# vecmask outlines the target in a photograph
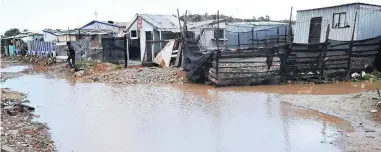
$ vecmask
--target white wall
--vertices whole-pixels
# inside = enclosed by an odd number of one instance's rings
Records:
[[[142,21],[142,28],[140,30],[140,35],[139,33],[140,41],[141,58],[141,62],[143,60],[146,46],[146,38],[145,31],[153,31],[154,28],[150,23],[146,22],[143,18]],[[131,33],[132,30],[137,30],[137,20],[136,20],[131,24],[130,28],[126,27],[129,29],[125,30],[129,32],[127,33]]]
[[[356,9],[359,5],[348,5],[350,6],[345,6],[332,8],[328,8],[315,10],[303,11],[298,11],[297,13],[294,37],[294,42],[297,43],[308,43],[310,26],[310,22],[311,18],[316,17],[322,17],[322,22],[320,42],[324,42],[326,36],[326,32],[328,24],[330,25],[330,30],[329,39],[345,41],[347,41],[351,40],[351,36],[353,32],[354,21]],[[346,22],[351,26],[348,28],[332,28],[333,17],[333,13],[340,13],[342,12],[346,12]],[[356,31],[355,33],[355,38],[356,36]]]
[[[52,34],[47,32],[43,32],[43,35],[44,41],[49,41],[49,42],[53,41],[57,41],[57,36],[56,36]]]
[[[377,11],[377,10],[381,10],[381,7],[364,5],[361,5],[359,10],[358,11],[358,23],[359,24],[355,25],[359,27],[357,33],[357,40],[367,39],[369,38],[373,38],[381,35],[381,11]]]

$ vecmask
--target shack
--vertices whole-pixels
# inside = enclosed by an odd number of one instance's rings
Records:
[[[220,48],[230,49],[235,48],[250,47],[254,45],[257,46],[257,40],[263,40],[271,36],[286,35],[289,27],[288,23],[258,21],[259,22],[225,22],[223,19],[218,22],[215,20],[207,20],[209,21],[194,22],[188,23],[188,26],[191,31],[195,32],[195,36],[196,35],[200,34],[203,29],[203,32],[200,39],[200,44],[206,49],[216,49],[218,44]]]
[[[163,48],[165,44],[161,40],[175,39],[180,37],[180,29],[179,21],[177,17],[172,15],[146,14],[136,14],[132,22],[126,29],[129,39],[129,45],[128,52],[129,60],[136,61],[142,61],[144,60],[148,62],[152,62],[156,55]],[[156,42],[146,42],[150,40],[153,41],[158,41]],[[184,24],[181,20],[180,24]]]
[[[123,36],[124,31],[126,27],[129,23],[127,22],[122,22],[106,21],[108,22],[102,21],[97,21],[95,20],[88,23],[80,28],[82,30],[107,30],[112,31],[119,37]]]
[[[360,3],[349,3],[351,4],[346,4],[321,8],[317,8],[297,11],[296,24],[294,38],[294,43],[315,43],[324,42],[327,29],[328,27],[330,30],[329,39],[333,40],[344,41],[350,41],[353,33],[354,35],[354,40],[360,40],[377,37],[381,35],[381,6],[372,4]]]

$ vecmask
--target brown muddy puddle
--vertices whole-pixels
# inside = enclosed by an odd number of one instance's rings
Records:
[[[302,152],[341,151],[329,142],[338,139],[342,136],[341,131],[348,132],[352,131],[351,124],[345,120],[318,112],[297,107],[278,101],[276,94],[259,92],[237,88],[215,88],[199,85],[111,85],[99,83],[73,83],[66,80],[48,79],[42,75],[27,75],[14,79],[10,79],[3,83],[1,87],[7,87],[17,91],[26,92],[32,105],[36,107],[36,114],[40,115],[39,121],[46,122],[51,129],[52,136],[60,152],[99,152],[107,151],[120,152],[130,151],[149,152],[177,152],[181,151],[198,152],[204,152],[217,151],[221,152],[244,151],[289,151]]]

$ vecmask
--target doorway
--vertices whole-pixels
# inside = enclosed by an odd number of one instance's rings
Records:
[[[151,41],[150,43],[146,43],[146,54],[147,56],[146,61],[151,62],[153,61],[152,47],[153,43]],[[146,40],[146,41],[149,40],[153,40],[152,33],[151,31],[147,31],[145,32]]]
[[[320,43],[321,33],[321,27],[322,21],[322,17],[315,17],[311,19],[310,26],[309,36],[308,43]]]

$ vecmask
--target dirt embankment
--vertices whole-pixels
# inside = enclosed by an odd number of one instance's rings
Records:
[[[376,91],[369,91],[360,93],[345,95],[279,95],[280,100],[286,102],[292,103],[294,105],[312,109],[340,117],[350,121],[352,124],[355,131],[351,133],[347,133],[346,135],[342,137],[342,140],[337,140],[334,144],[340,147],[345,151],[355,151],[368,152],[381,151],[381,109],[376,104],[381,101],[378,97]]]
[[[1,91],[1,108],[2,112],[1,119],[1,141],[2,151],[17,151],[15,152],[24,151],[49,152],[54,151],[55,147],[48,131],[48,127],[44,124],[36,122],[32,120],[36,116],[32,113],[35,108],[25,105],[26,100],[24,100],[25,95],[21,93],[2,88]]]

